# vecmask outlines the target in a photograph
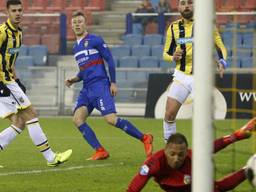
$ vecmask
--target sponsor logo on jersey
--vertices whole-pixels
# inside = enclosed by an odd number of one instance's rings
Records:
[[[15,54],[19,52],[20,48],[9,48],[8,51],[10,54]]]
[[[140,175],[144,175],[144,176],[148,175],[149,171],[149,167],[147,165],[143,165],[140,169]]]
[[[191,184],[191,176],[189,175],[184,175],[184,184]]]
[[[180,44],[194,43],[193,42],[193,38],[189,37],[191,38],[181,38],[177,39],[177,43]]]

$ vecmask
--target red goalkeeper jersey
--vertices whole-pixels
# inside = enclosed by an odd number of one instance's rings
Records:
[[[182,167],[177,170],[171,168],[167,163],[167,162],[166,158],[164,154],[164,150],[160,150],[147,159],[141,167],[139,173],[134,177],[127,190],[127,192],[136,192],[140,191],[151,177],[154,177],[155,181],[159,184],[162,189],[168,192],[190,192],[191,190],[191,170],[192,164],[191,157],[192,155],[191,150],[188,150],[188,154],[186,158]]]

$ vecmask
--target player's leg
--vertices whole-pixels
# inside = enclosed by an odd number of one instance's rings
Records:
[[[245,169],[243,168],[239,170],[226,176],[223,178],[215,182],[215,187],[214,185],[215,191],[217,191],[224,192],[229,191],[235,188],[236,187],[246,179]]]
[[[109,157],[109,153],[105,150],[98,140],[94,132],[86,122],[86,120],[89,114],[88,110],[86,106],[82,106],[76,109],[74,114],[73,121],[74,122],[76,126],[82,134],[84,138],[91,147],[96,150],[95,154],[93,155],[89,158],[86,160],[100,160],[105,159]]]
[[[22,119],[17,116],[18,115],[13,114],[8,117],[7,117],[12,123],[9,127],[5,129],[1,132],[0,133],[0,150],[2,150],[6,148],[16,137],[18,135],[22,132],[25,126],[25,125]]]
[[[144,134],[137,128],[131,123],[128,120],[117,117],[115,113],[111,113],[111,114],[104,115],[105,120],[111,125],[121,129],[129,135],[143,142],[145,150],[147,156],[151,156],[152,155],[153,147],[153,136],[150,134]]]
[[[20,111],[19,111],[18,115],[22,118],[23,118],[26,123],[26,124],[30,138],[37,147],[47,161],[47,165],[50,166],[56,166],[68,160],[72,153],[72,150],[70,149],[62,153],[54,153],[51,148],[48,142],[48,140],[40,125],[39,120],[37,116],[37,114],[35,110],[32,106],[30,106],[25,109]]]
[[[244,126],[237,130],[233,133],[220,138],[215,140],[214,145],[214,151],[215,153],[229,145],[240,140],[246,139],[250,137],[252,131],[256,131],[256,118],[253,118],[244,125]]]
[[[0,99],[0,118],[7,119],[8,119],[11,121],[11,125],[7,128],[0,132],[0,150],[1,150],[5,149],[10,142],[15,139],[17,135],[21,133],[25,126],[24,127],[24,123],[23,119],[19,118],[16,114],[18,111],[17,107],[18,107],[17,101],[15,99],[12,94],[13,91],[14,93],[16,89],[20,90],[20,88],[18,88],[13,85],[14,83],[10,84],[7,85],[7,86],[11,92],[11,95],[9,96],[1,96]]]
[[[189,89],[187,88],[182,84],[176,81],[173,81],[168,91],[168,95],[166,104],[166,108],[164,120],[163,125],[164,139],[167,140],[172,134],[176,132],[176,117],[179,110],[182,104],[182,102],[183,104],[190,93]]]

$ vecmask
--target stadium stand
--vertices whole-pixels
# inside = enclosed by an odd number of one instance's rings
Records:
[[[32,45],[36,45],[41,43],[41,35],[39,34],[24,34],[23,37],[23,44],[26,45],[30,45],[28,46]]]
[[[139,61],[139,67],[142,68],[158,68],[159,64],[158,65],[159,61],[158,63],[158,58],[154,56],[144,56],[140,58]]]
[[[33,57],[34,65],[39,66],[45,66],[47,62],[47,55],[48,51],[47,46],[43,45],[34,45],[29,47],[28,55]]]
[[[60,44],[59,45],[60,37],[58,34],[44,34],[46,35],[42,35],[41,40],[42,44],[47,46],[49,51],[49,53],[55,53],[55,54],[59,52]]]
[[[127,57],[123,57],[119,59],[119,67],[124,68],[132,68],[130,67],[138,68],[138,58],[134,56],[125,56]]]
[[[22,56],[27,56],[28,54],[28,46],[24,45],[23,44],[20,48],[19,53],[19,57]]]
[[[31,66],[35,65],[34,64],[34,60],[32,56],[18,56],[18,57],[15,64],[17,67],[18,68],[25,68]]]
[[[115,57],[120,58],[118,57],[130,56],[131,50],[129,45],[118,45],[120,46],[112,47],[111,49],[112,55]]]
[[[163,36],[159,34],[153,34],[149,35],[150,34],[146,35],[145,35],[143,39],[144,46],[145,45],[152,45],[150,46],[155,45],[159,45],[163,43],[162,40],[163,40]]]
[[[140,57],[145,56],[150,56],[150,46],[148,45],[134,45],[136,46],[132,46],[131,51],[131,55],[134,56]]]
[[[129,45],[141,45],[143,40],[143,36],[140,34],[130,34],[123,36],[123,38],[124,44]]]
[[[156,56],[158,58],[162,58],[163,54],[163,45],[155,45],[151,46],[151,56]]]
[[[241,68],[252,68],[253,66],[253,58],[251,57],[242,57],[241,60]]]
[[[243,33],[242,38],[243,36],[243,47],[252,49],[255,45],[255,43],[254,43],[256,40],[255,41],[256,37],[255,34],[251,33],[253,32],[249,32],[247,33]]]

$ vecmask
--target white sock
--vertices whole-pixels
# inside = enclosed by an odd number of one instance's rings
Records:
[[[164,139],[166,142],[170,136],[175,133],[176,133],[176,122],[174,121],[166,122],[164,119],[163,123],[163,127]]]
[[[35,118],[27,122],[26,123],[28,130],[30,136],[33,142],[37,147],[39,150],[43,155],[48,162],[53,162],[55,157],[55,154],[51,149],[48,143],[47,137],[46,136],[43,132],[39,123],[38,118]]]
[[[0,134],[0,150],[3,150],[10,142],[16,138],[16,136],[22,132],[22,130],[18,128],[13,125],[11,125],[11,126],[3,130]]]

